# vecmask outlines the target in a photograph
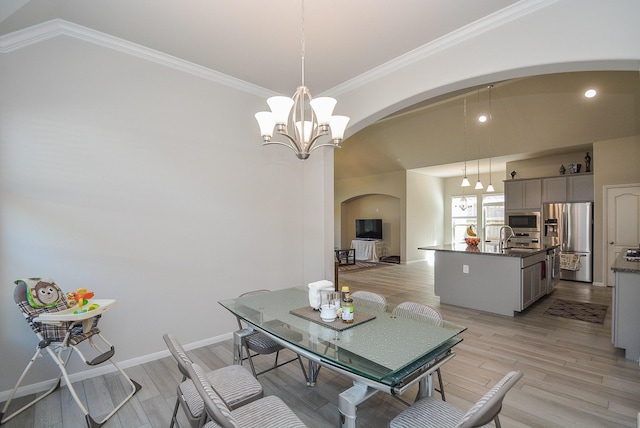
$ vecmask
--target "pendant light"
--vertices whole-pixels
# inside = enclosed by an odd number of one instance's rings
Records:
[[[480,190],[484,187],[480,179],[480,139],[478,139],[478,149],[477,170],[477,181],[474,188],[476,190]],[[479,90],[478,88],[477,95],[477,103],[479,109]]]
[[[479,190],[483,189],[483,185],[480,179],[480,161],[478,158],[477,164],[478,172],[478,176],[477,181],[474,188],[476,189],[474,190]]]
[[[466,186],[463,186],[462,189],[462,196],[459,201],[458,203],[458,207],[463,211],[465,211],[468,205],[467,204],[467,200],[464,193],[464,187]],[[465,180],[466,178],[466,170],[462,170],[465,171]]]
[[[467,99],[465,95],[463,113],[464,117],[464,154],[463,152],[464,158],[464,173],[462,182],[460,187],[469,187],[470,183],[467,177],[467,163],[466,159],[467,155]],[[466,203],[466,200],[463,192],[463,198]],[[465,208],[462,208],[463,210],[467,208],[465,204]]]
[[[492,184],[492,173],[491,168],[492,164],[491,153],[492,121],[492,89],[493,85],[488,85],[489,93],[489,127],[488,131],[489,153],[489,184],[486,191],[490,193],[495,191],[494,187]]]

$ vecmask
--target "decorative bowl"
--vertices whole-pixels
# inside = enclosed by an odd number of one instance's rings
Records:
[[[479,244],[480,240],[480,238],[474,237],[468,237],[466,238],[465,239],[466,244],[472,246],[476,246]]]

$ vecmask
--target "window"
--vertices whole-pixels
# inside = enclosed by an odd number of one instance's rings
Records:
[[[499,231],[501,226],[504,225],[504,194],[493,194],[491,195],[483,195],[482,206],[482,217],[484,237],[484,241],[499,241]]]
[[[452,243],[463,243],[466,236],[466,229],[471,225],[475,225],[477,222],[477,196],[453,196],[452,199]],[[463,197],[467,200],[465,204],[462,200]]]

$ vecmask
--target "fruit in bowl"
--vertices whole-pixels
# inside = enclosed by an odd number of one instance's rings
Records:
[[[468,237],[466,238],[465,239],[466,244],[472,246],[476,246],[479,244],[480,240],[479,238],[475,237]]]

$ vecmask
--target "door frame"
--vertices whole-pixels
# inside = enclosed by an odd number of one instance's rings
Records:
[[[609,214],[608,199],[609,190],[616,190],[628,188],[629,189],[640,189],[640,183],[628,183],[626,184],[607,185],[603,186],[603,211],[602,209],[603,219],[602,229],[603,237],[602,241],[603,255],[602,259],[603,263],[603,282],[605,286],[612,286],[615,284],[609,284],[609,275],[610,267],[614,260],[609,260],[609,246],[610,239],[608,235],[608,218]]]

